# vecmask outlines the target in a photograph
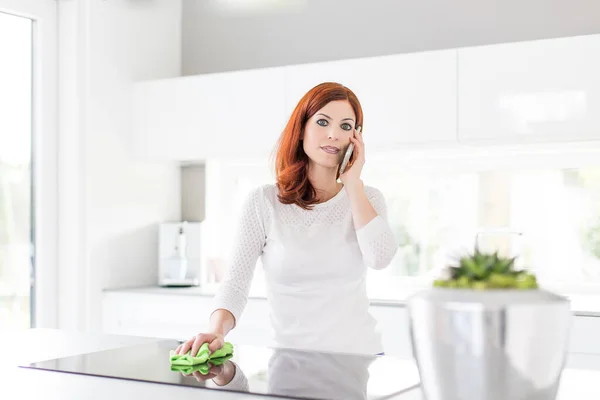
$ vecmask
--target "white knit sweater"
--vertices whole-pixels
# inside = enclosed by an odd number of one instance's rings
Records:
[[[335,352],[348,352],[374,355],[384,351],[374,318],[368,313],[369,301],[366,292],[366,268],[380,269],[389,265],[398,247],[388,222],[384,197],[379,190],[365,185],[365,192],[378,215],[365,226],[357,231],[354,227],[349,199],[344,188],[329,201],[315,205],[313,210],[305,210],[295,205],[284,205],[277,200],[278,188],[274,185],[266,185],[251,191],[244,204],[227,274],[214,299],[216,309],[227,309],[239,322],[246,304],[253,275],[259,256],[264,269],[274,346]]]

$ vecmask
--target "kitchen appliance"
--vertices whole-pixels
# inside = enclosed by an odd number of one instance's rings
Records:
[[[159,224],[159,254],[158,285],[165,287],[187,287],[200,285],[201,263],[201,241],[202,223],[182,221],[183,222],[171,222]]]
[[[372,356],[325,353],[287,349],[234,345],[233,357],[225,363],[235,364],[235,375],[231,381],[220,387],[210,379],[198,379],[193,375],[188,376],[170,369],[169,352],[177,347],[180,342],[176,340],[157,340],[156,342],[110,350],[84,354],[28,364],[21,367],[62,372],[198,388],[198,398],[234,398],[224,395],[219,397],[217,391],[244,393],[259,396],[275,396],[287,398],[315,400],[367,400],[404,399],[404,394],[418,388],[419,376],[413,360],[387,356]],[[202,378],[202,374],[196,373],[197,378]]]

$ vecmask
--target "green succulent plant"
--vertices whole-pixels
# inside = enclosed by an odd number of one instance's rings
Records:
[[[527,271],[515,270],[515,263],[516,257],[511,258],[499,256],[498,252],[490,253],[486,253],[476,250],[473,254],[469,254],[464,256],[459,259],[457,265],[448,267],[449,276],[445,279],[439,279],[434,281],[434,287],[459,288],[467,288],[479,290],[496,289],[534,289],[538,288],[537,280],[535,275]]]

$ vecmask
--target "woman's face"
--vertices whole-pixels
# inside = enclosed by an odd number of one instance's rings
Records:
[[[336,168],[342,160],[346,149],[350,143],[350,139],[353,135],[355,127],[356,116],[349,102],[345,101],[333,101],[327,104],[308,120],[305,127],[303,138],[303,149],[313,163],[328,168]]]

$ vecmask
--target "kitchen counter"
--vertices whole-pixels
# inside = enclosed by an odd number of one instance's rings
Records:
[[[68,399],[105,399],[118,400],[138,397],[151,400],[168,398],[187,399],[198,399],[200,389],[187,387],[81,375],[24,368],[17,368],[16,365],[104,350],[123,348],[129,346],[156,343],[161,339],[110,335],[94,335],[54,330],[35,329],[9,334],[0,334],[0,352],[3,356],[0,362],[0,372],[3,378],[0,393],[8,398],[13,389],[18,391],[20,398]],[[583,400],[600,398],[600,386],[596,384],[600,378],[600,356],[594,355],[571,354],[564,372],[558,400]],[[202,399],[229,400],[258,400],[266,397],[232,392],[208,390],[202,393]],[[424,400],[418,388],[412,388],[391,398],[397,400]]]
[[[597,384],[600,377],[600,356],[574,353],[570,353],[568,357],[566,367],[562,374],[560,388],[556,400],[595,400],[600,398],[600,385]],[[401,400],[426,400],[420,388],[418,387],[405,393]]]
[[[600,357],[594,356],[594,360],[590,360],[593,364],[593,368],[573,368],[569,366],[564,370],[561,379],[561,385],[556,400],[595,400],[600,398],[600,385],[597,383],[600,378]],[[419,387],[406,393],[402,400],[426,400]]]
[[[167,338],[187,338],[208,328],[208,319],[213,310],[213,291],[202,287],[182,288],[164,288],[156,286],[106,289],[102,295],[102,331],[115,334]],[[374,318],[381,333],[386,354],[401,356],[411,356],[409,317],[405,304],[401,299],[393,300],[372,300],[369,311]],[[268,346],[272,335],[269,306],[267,301],[256,293],[252,294],[237,327],[232,333],[232,340],[249,345]],[[569,351],[573,353],[600,354],[600,343],[597,339],[600,334],[600,318],[593,316],[589,313],[575,312],[572,320],[573,328],[569,342]],[[600,296],[592,296],[599,302]],[[577,310],[576,301],[572,306]]]
[[[87,371],[97,369],[102,359],[112,372],[116,354],[127,360],[126,354],[135,354],[137,365],[150,353],[145,349],[153,350],[170,343],[160,339],[109,335],[94,335],[54,330],[35,329],[9,334],[0,334],[0,351],[3,356],[0,362],[0,372],[3,378],[0,387],[0,398],[6,398],[17,390],[20,398],[64,399],[107,399],[115,400],[135,398],[142,398],[151,400],[163,398],[225,400],[252,400],[265,399],[265,396],[222,390],[212,390],[167,383],[154,383],[37,369],[17,367],[30,364],[47,365],[66,370],[82,368]],[[320,379],[333,379],[329,373],[313,378],[308,371],[295,369],[296,363],[306,361],[295,357],[305,358],[332,359],[332,355],[325,353],[301,352],[290,350],[274,351],[258,347],[253,354],[236,346],[241,357],[238,362],[254,364],[254,357],[270,353],[277,354],[283,352],[285,357],[293,356],[284,367],[286,360],[280,357],[272,358],[269,365],[271,370],[273,362],[277,367],[270,372],[279,375],[283,371],[287,378],[282,383],[297,385],[300,379],[304,379],[303,384],[323,387]],[[412,390],[418,383],[418,375],[411,360],[398,360],[390,363],[382,357],[375,357],[379,370],[383,366],[385,371],[389,365],[400,365],[410,377],[405,378],[407,391]],[[395,368],[378,379],[369,379],[370,390],[384,386],[395,385],[389,376],[399,370]],[[348,366],[339,362],[336,355],[326,368],[329,372],[332,366],[347,378]],[[354,375],[353,379],[347,380],[339,387],[348,387],[351,391],[357,385],[353,382],[359,377]],[[133,372],[124,360],[121,373],[127,374]],[[405,400],[402,393],[387,398],[394,400]],[[160,373],[171,378],[180,374],[167,371],[165,375],[161,369]],[[39,362],[70,356],[76,356],[55,362]],[[294,398],[269,396],[274,399]],[[160,354],[161,361],[165,353],[163,348]],[[249,370],[241,368],[247,375]],[[194,377],[186,378],[195,382]],[[354,356],[346,356],[349,361]],[[390,388],[380,388],[384,392]]]
[[[157,294],[183,296],[190,296],[213,297],[216,291],[216,288],[194,287],[171,287],[149,286],[142,287],[132,287],[122,288],[104,289],[104,292],[113,292],[139,294]],[[371,305],[382,306],[394,306],[405,307],[406,302],[402,300],[386,299],[371,299]],[[267,300],[263,294],[250,292],[249,299]]]
[[[16,366],[45,360],[125,347],[154,342],[160,340],[155,338],[134,337],[115,335],[97,335],[47,329],[33,329],[19,332],[0,333],[0,353],[3,357],[0,361],[0,372],[2,376],[2,385],[0,385],[0,398],[14,397],[17,392],[19,398],[31,399],[36,398],[47,400],[53,399],[75,400],[85,399],[94,400],[106,399],[117,400],[135,398],[154,400],[169,398],[186,399],[198,399],[198,392],[189,388],[132,381],[80,375],[22,368]],[[209,399],[222,400],[238,399],[240,397],[224,392],[216,394]],[[259,399],[256,397],[246,397],[250,400]]]

